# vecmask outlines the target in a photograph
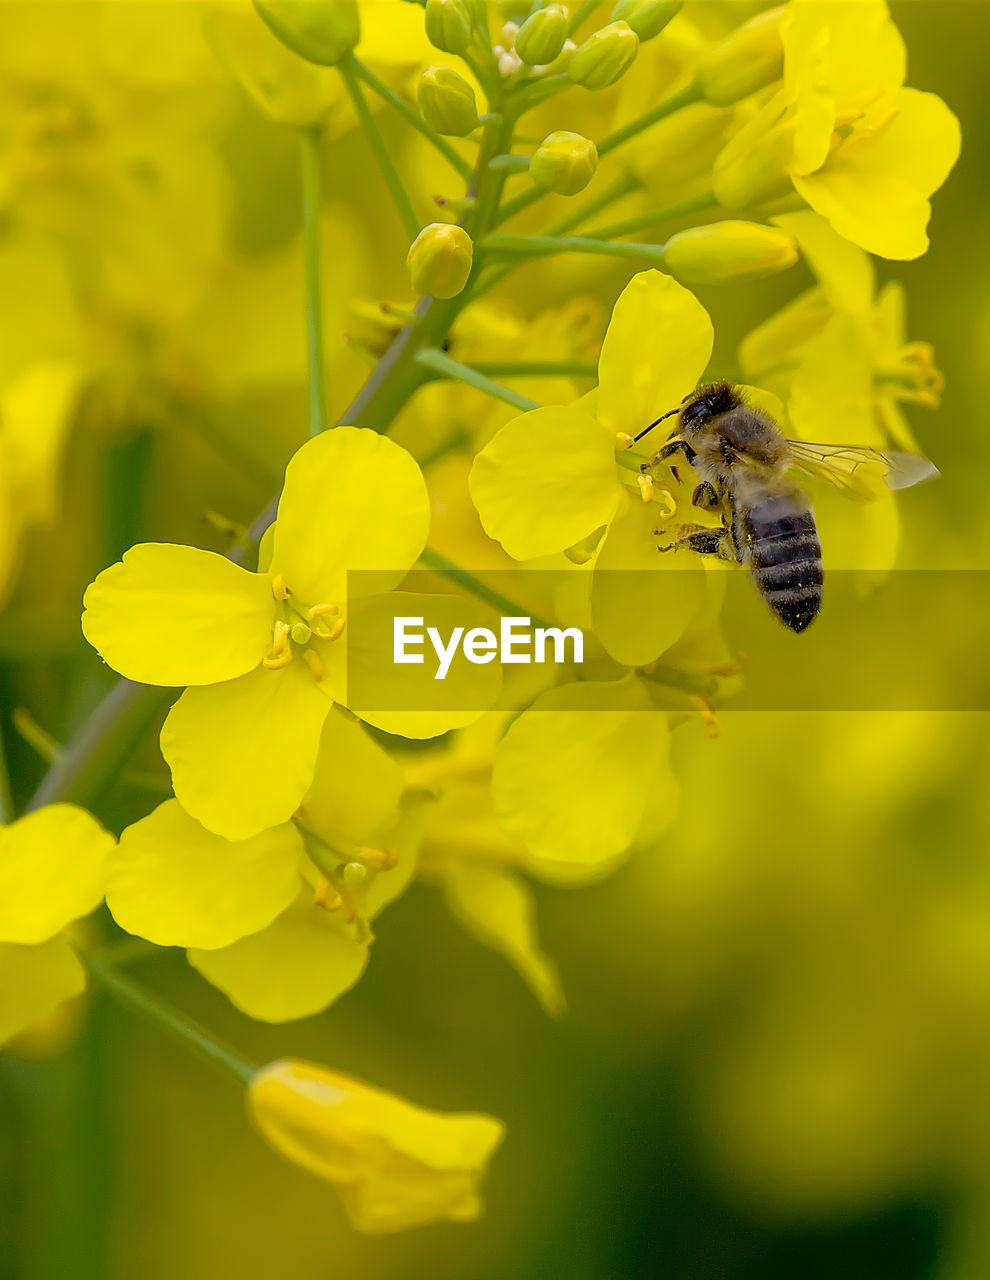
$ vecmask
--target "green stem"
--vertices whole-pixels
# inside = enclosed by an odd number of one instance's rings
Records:
[[[415,357],[416,362],[425,367],[436,371],[446,377],[458,380],[492,397],[524,411],[540,407],[537,403],[479,373],[474,369],[455,360],[436,348],[426,348],[418,351]]]
[[[640,188],[640,181],[634,174],[628,172],[622,174],[611,184],[594,197],[575,208],[546,228],[544,233],[555,235],[567,233],[599,212],[625,196],[631,194]]]
[[[510,173],[515,172],[527,172],[530,166],[530,157],[517,154],[502,154],[494,157],[489,163],[489,168],[495,170],[503,169]]]
[[[310,126],[302,129],[302,218],[309,375],[310,437],[318,435],[329,427],[325,380],[320,273],[320,226],[322,157],[321,152],[322,133],[319,126]]]
[[[8,824],[14,820],[15,811],[2,733],[2,727],[0,727],[0,824],[4,825]]]
[[[658,225],[674,219],[710,209],[719,206],[714,193],[709,191],[689,198],[660,210],[656,210],[599,228],[591,228],[591,234],[597,239],[610,239],[651,229]]]
[[[439,152],[466,182],[470,177],[472,170],[470,163],[461,156],[446,139],[431,128],[416,109],[385,84],[362,63],[351,55],[348,61],[354,72],[371,90],[396,111]]]
[[[476,373],[491,377],[571,376],[582,377],[596,377],[597,367],[593,362],[574,360],[548,360],[546,361],[477,361],[471,366]]]
[[[501,613],[511,617],[529,617],[534,626],[548,628],[550,624],[527,609],[491,588],[473,574],[427,546],[420,556],[420,562],[428,568],[444,574],[477,598],[490,605]]]
[[[83,958],[93,978],[120,1003],[142,1017],[153,1022],[205,1059],[233,1076],[243,1085],[248,1085],[258,1070],[257,1066],[217,1039],[210,1033],[136,982],[120,973],[107,962],[90,955]]]
[[[367,140],[411,241],[419,232],[421,224],[376,124],[359,85],[355,71],[348,62],[344,61],[337,66]]]
[[[583,2],[578,8],[570,20],[569,29],[569,34],[572,35],[578,30],[583,23],[601,4],[603,0],[583,0]]]
[[[607,136],[597,146],[599,157],[605,156],[630,139],[682,108],[702,100],[703,94],[699,84],[693,83]]]
[[[664,246],[645,244],[619,243],[589,237],[571,236],[562,237],[545,235],[529,236],[517,236],[494,234],[486,237],[481,241],[481,247],[487,252],[529,257],[572,252],[610,256],[650,261],[662,266],[664,259]]]

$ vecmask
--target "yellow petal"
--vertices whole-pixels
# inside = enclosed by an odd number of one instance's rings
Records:
[[[402,770],[361,726],[337,711],[328,716],[324,725],[312,785],[304,801],[301,814],[307,826],[333,846],[338,839],[359,845],[370,843],[397,819],[403,784]]]
[[[248,1088],[248,1113],[266,1139],[289,1160],[336,1184],[348,1214],[357,1230],[376,1233],[398,1230],[435,1221],[469,1221],[478,1217],[482,1208],[477,1186],[490,1158],[504,1136],[504,1126],[491,1116],[473,1113],[439,1113],[414,1106],[402,1098],[336,1072],[306,1062],[285,1060],[268,1064],[254,1078]]]
[[[557,1017],[564,1012],[565,1002],[556,965],[539,946],[532,891],[521,879],[496,869],[466,862],[451,862],[443,877],[443,885],[448,905],[461,924],[473,937],[503,954],[519,973],[548,1013]]]
[[[32,364],[6,387],[0,400],[0,416],[8,455],[5,461],[13,480],[21,514],[27,520],[42,523],[52,520],[57,513],[62,454],[67,433],[75,415],[87,370],[74,361],[51,361]]]
[[[871,308],[875,286],[875,273],[871,257],[836,233],[826,220],[812,211],[779,215],[773,221],[796,238],[801,251],[820,283],[830,303],[837,309],[865,318]]]
[[[38,946],[22,946],[0,942],[0,1046],[15,1036],[48,1018],[65,1001],[82,993],[86,985],[85,971],[65,936],[56,936]]]
[[[103,898],[106,859],[116,842],[87,811],[67,804],[52,804],[27,815],[0,831],[0,941],[35,945],[49,939],[74,920],[91,912]]]
[[[836,314],[819,334],[806,344],[799,367],[795,373],[788,402],[788,416],[796,438],[809,441],[878,447],[883,444],[877,428],[873,407],[873,372],[862,326],[849,315]]]
[[[615,439],[579,404],[541,408],[510,420],[475,458],[469,481],[470,495],[487,534],[502,544],[507,554],[518,560],[528,560],[560,551],[580,541],[611,518],[619,497],[614,461]]]
[[[389,733],[411,738],[428,738],[471,723],[497,702],[502,686],[502,670],[497,661],[481,664],[470,662],[459,645],[445,677],[437,680],[438,662],[430,640],[408,651],[424,657],[423,663],[394,663],[396,618],[417,619],[407,626],[425,634],[432,626],[447,645],[457,628],[499,627],[492,609],[463,596],[405,592],[393,592],[357,601],[349,610],[345,642],[326,646],[328,681],[353,713],[366,722]]]
[[[436,51],[426,38],[422,14],[401,0],[360,0],[361,36],[356,52],[363,61],[382,64],[411,65],[436,59]]]
[[[931,205],[905,180],[876,173],[864,172],[842,161],[840,157],[830,161],[820,172],[804,177],[794,175],[794,187],[811,207],[827,219],[838,233],[867,251],[889,259],[911,260],[923,255],[928,247],[927,227],[931,214]]]
[[[188,688],[173,706],[161,731],[161,750],[172,772],[173,789],[183,808],[209,830],[233,840],[244,840],[291,818],[313,778],[321,731],[332,704],[299,658],[283,668],[276,671],[261,667],[238,679],[204,688]]]
[[[262,929],[293,902],[301,889],[300,865],[304,852],[301,836],[292,824],[283,824],[243,841],[231,842],[206,830],[185,812],[177,800],[167,800],[145,818],[126,829],[108,863],[107,904],[119,927],[159,945],[216,949]]]
[[[397,584],[416,561],[425,544],[429,525],[429,501],[423,474],[410,454],[377,431],[339,426],[305,443],[289,461],[278,509],[271,573],[281,574],[292,593],[308,605],[344,600],[347,571],[377,570],[380,578],[374,590],[383,591]]]
[[[605,873],[631,847],[638,833],[646,806],[672,806],[674,791],[667,761],[669,733],[666,714],[654,711],[640,680],[632,678],[613,684],[591,682],[561,686],[540,697],[513,722],[496,750],[492,782],[494,812],[505,829],[525,843],[535,858],[530,868],[541,875],[545,868]]]
[[[604,339],[599,364],[598,417],[609,431],[636,434],[664,412],[679,405],[683,397],[696,386],[711,356],[714,333],[708,314],[692,293],[669,276],[653,269],[634,275],[618,298]]]
[[[871,95],[876,89],[895,90],[903,84],[906,65],[904,42],[892,20],[885,0],[790,0],[781,27],[785,51],[785,84],[795,93],[810,76],[816,75],[840,106],[854,105]]]
[[[206,685],[240,676],[257,666],[270,648],[274,605],[268,578],[244,570],[220,555],[189,546],[143,542],[129,549],[121,561],[103,571],[85,592],[82,630],[87,639],[113,669],[133,680],[165,686]]]
[[[310,1016],[322,1011],[358,981],[368,961],[368,945],[356,941],[338,913],[330,913],[312,904],[312,894],[308,891],[268,927],[219,950],[192,949],[188,952],[190,963],[249,1017],[275,1023]]]
[[[658,549],[661,538],[652,531],[661,524],[656,504],[644,504],[637,499],[624,501],[624,509],[610,527],[594,568],[591,599],[593,630],[610,656],[627,666],[639,666],[655,660],[677,640],[704,604],[707,578],[698,557],[685,550],[663,554]]]

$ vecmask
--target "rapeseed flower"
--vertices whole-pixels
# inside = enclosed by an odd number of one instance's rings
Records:
[[[247,1087],[248,1114],[264,1137],[285,1157],[336,1185],[348,1215],[356,1228],[373,1234],[394,1231],[436,1221],[472,1221],[480,1215],[482,1207],[477,1185],[504,1134],[504,1124],[491,1116],[473,1113],[444,1114],[420,1108],[395,1095],[323,1067],[302,1061],[280,1060],[262,1068]]]
[[[708,364],[713,344],[713,326],[703,307],[689,291],[661,271],[646,271],[634,276],[616,302],[600,352],[597,389],[571,404],[534,409],[509,421],[476,457],[470,477],[470,494],[486,531],[515,560],[530,561],[581,545],[594,547],[591,605],[593,629],[609,655],[627,666],[650,663],[674,643],[701,609],[705,598],[705,571],[691,558],[658,556],[657,521],[669,521],[679,509],[678,485],[668,468],[654,485],[640,480],[640,464],[648,454],[626,452],[630,439],[691,392]]]
[[[343,691],[342,660],[331,653],[345,626],[345,584],[348,570],[373,569],[378,591],[399,583],[425,545],[430,507],[422,475],[411,457],[391,441],[369,430],[342,426],[308,442],[289,461],[270,545],[270,563],[251,573],[217,554],[186,546],[145,542],[132,548],[86,590],[82,626],[87,639],[116,671],[139,682],[186,688],[170,712],[161,734],[162,752],[171,769],[174,791],[185,810],[208,830],[232,840],[245,840],[290,819],[312,781],[321,732],[332,703]]]
[[[889,13],[886,0],[791,0],[783,17],[784,77],[782,86],[723,148],[714,165],[714,192],[724,207],[739,208],[778,198],[792,190],[831,223],[839,234],[878,256],[896,259],[915,259],[928,249],[929,197],[942,185],[960,154],[959,121],[939,97],[905,87],[906,61],[903,41]]]
[[[85,990],[85,972],[63,930],[73,922],[90,913],[103,899],[107,860],[115,841],[88,812],[70,804],[54,804],[31,813],[0,829],[0,1044],[51,1015],[60,1004]]]

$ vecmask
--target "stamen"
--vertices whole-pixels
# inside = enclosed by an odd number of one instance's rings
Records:
[[[283,653],[277,655],[271,654],[263,659],[263,666],[269,669],[276,670],[286,667],[292,661],[293,655],[291,648],[287,648]]]
[[[311,620],[321,617],[328,616],[336,616],[339,612],[339,605],[330,603],[313,605],[306,612],[306,616]]]
[[[290,593],[287,588],[282,574],[278,574],[271,579],[272,592],[275,599],[281,601],[288,599]]]
[[[707,734],[711,739],[720,735],[720,724],[710,704],[703,698],[698,695],[690,694],[688,699],[698,712],[706,728]]]
[[[314,679],[318,682],[323,680],[325,673],[323,664],[317,653],[313,650],[308,648],[303,651],[302,656]]]
[[[654,499],[660,507],[659,515],[661,519],[672,519],[676,514],[678,509],[676,500],[673,494],[666,488],[654,491]]]
[[[380,850],[368,847],[363,847],[357,850],[357,856],[363,863],[368,864],[377,870],[389,870],[395,867],[398,861],[397,851],[393,849]]]
[[[652,477],[648,475],[640,475],[636,477],[637,481],[643,503],[647,503],[653,500],[653,491],[654,487]]]
[[[281,654],[285,651],[287,645],[290,632],[290,626],[284,621],[280,620],[275,623],[273,630],[273,639],[272,656],[277,656]]]
[[[331,641],[337,640],[343,632],[345,627],[345,620],[340,618],[327,633],[325,638]]]
[[[634,442],[633,438],[629,433],[621,431],[616,433],[616,450],[621,451],[629,450]]]
[[[314,898],[314,905],[318,906],[329,912],[338,911],[343,905],[343,898],[332,886],[328,878],[323,877],[316,887]],[[333,897],[328,896],[332,891]]]

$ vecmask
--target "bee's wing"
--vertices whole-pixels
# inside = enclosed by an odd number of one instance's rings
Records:
[[[896,490],[912,486],[940,474],[933,463],[919,455],[854,446],[824,445],[788,440],[792,467],[812,478],[822,478],[851,497],[872,498],[885,489]]]

